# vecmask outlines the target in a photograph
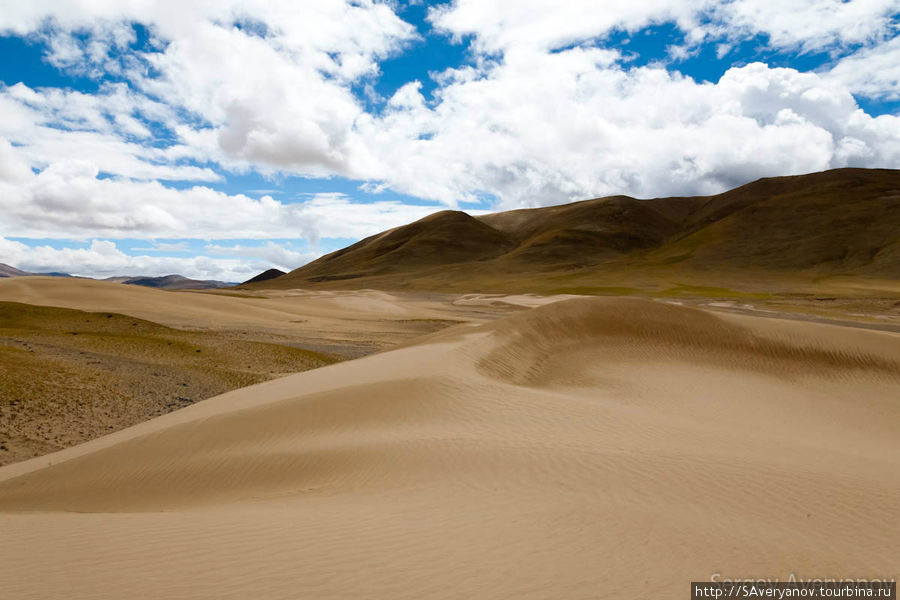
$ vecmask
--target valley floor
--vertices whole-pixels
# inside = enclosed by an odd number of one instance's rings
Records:
[[[393,312],[391,297],[370,292],[315,300],[322,328],[335,301],[355,315],[373,314],[377,306],[393,320],[454,318],[462,324],[415,340],[409,335],[397,348],[232,391],[73,448],[0,469],[0,598],[517,598],[687,598],[689,581],[720,577],[896,577],[900,481],[900,335],[894,332],[725,312],[734,306],[704,308],[631,298],[565,298],[527,311],[512,308],[546,303],[537,297],[458,297],[445,312],[420,305],[415,316]],[[292,302],[274,297],[254,301],[237,315],[223,311],[219,323],[262,326]]]

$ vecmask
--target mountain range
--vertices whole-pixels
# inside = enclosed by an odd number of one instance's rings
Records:
[[[709,285],[753,282],[754,287],[816,281],[823,278],[847,276],[900,280],[900,170],[845,168],[798,176],[767,178],[712,196],[658,198],[642,200],[620,195],[540,208],[515,210],[476,216],[452,209],[438,212],[412,223],[377,234],[278,277],[248,284],[252,288],[328,287],[470,291],[600,292],[619,289],[664,289],[674,284]]]
[[[184,277],[176,274],[154,277],[148,276],[127,276],[106,278],[106,281],[170,290],[183,290],[214,289],[230,287],[235,284],[214,280],[197,280]]]
[[[170,290],[191,290],[224,288],[233,286],[233,283],[211,280],[196,280],[175,274],[164,276],[117,276],[104,279],[111,282]],[[42,273],[25,271],[0,262],[0,278],[35,276],[73,277],[66,273],[52,272]]]
[[[21,270],[4,263],[0,263],[0,278],[26,276],[33,276],[37,275],[44,276],[67,277],[71,277],[71,275],[67,273],[57,272],[30,272]]]
[[[521,209],[474,216],[458,210],[442,210],[412,223],[381,232],[287,273],[272,268],[239,285],[251,288],[346,288],[409,289],[462,292],[628,293],[635,291],[664,291],[679,287],[727,286],[758,291],[817,288],[825,280],[845,277],[900,281],[900,170],[844,168],[797,176],[765,178],[717,195],[645,199],[618,195],[541,208]],[[161,277],[111,277],[109,281],[173,290],[226,288],[235,284],[170,275]],[[0,263],[0,277],[37,275]],[[63,272],[39,274],[65,276]]]

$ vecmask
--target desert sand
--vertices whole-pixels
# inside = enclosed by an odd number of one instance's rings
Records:
[[[684,598],[691,580],[732,577],[899,577],[897,538],[900,534],[900,336],[895,333],[704,310],[649,300],[610,298],[565,299],[481,324],[471,321],[391,350],[236,390],[67,450],[0,469],[0,580],[4,598],[391,598]],[[253,309],[230,315],[226,297],[209,296],[193,318],[243,323],[282,319],[287,299],[258,299]],[[352,310],[390,308],[368,295],[322,301]]]
[[[0,280],[0,301],[15,302],[88,311],[108,311],[132,316],[170,327],[198,330],[225,331],[272,340],[337,346],[339,353],[366,354],[455,323],[487,321],[504,313],[488,306],[473,307],[457,306],[452,302],[457,296],[419,293],[393,293],[375,290],[325,291],[287,290],[265,290],[246,292],[204,290],[175,292],[88,279],[63,279],[51,277],[20,277]]]
[[[483,322],[522,308],[513,298],[509,302],[456,304],[456,296],[415,293],[392,294],[370,290],[333,292],[269,291],[248,294],[229,291],[216,294],[173,292],[109,282],[59,277],[25,277],[0,280],[0,359],[5,375],[0,380],[0,466],[63,449],[231,390],[349,358],[362,356],[462,322]],[[547,298],[533,297],[532,303],[546,302]]]

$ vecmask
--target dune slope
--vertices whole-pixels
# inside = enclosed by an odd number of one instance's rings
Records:
[[[344,354],[347,347],[360,346],[364,354],[393,345],[457,322],[491,319],[504,312],[482,307],[475,309],[455,307],[450,297],[403,296],[372,290],[335,291],[260,291],[246,294],[216,291],[170,291],[84,279],[66,279],[46,277],[0,279],[0,301],[92,311],[108,311],[132,316],[175,328],[222,331],[246,335],[249,340],[298,342],[304,348]]]
[[[723,314],[641,300],[589,298],[559,302],[476,327],[463,325],[407,347],[245,388],[60,453],[0,469],[0,529],[12,543],[0,544],[0,576],[8,598],[68,597],[271,598],[580,598],[679,597],[687,594],[688,582],[712,576],[895,577],[900,485],[900,337],[891,333]]]

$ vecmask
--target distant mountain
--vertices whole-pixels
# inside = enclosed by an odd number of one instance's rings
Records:
[[[129,277],[113,277],[105,279],[114,282],[170,290],[185,290],[214,289],[230,287],[236,284],[226,282],[211,280],[195,280],[184,277],[180,275],[173,274],[173,275],[154,277],[143,276]]]
[[[900,281],[900,170],[846,168],[798,176],[762,179],[716,196],[643,199],[615,196],[541,208],[509,211],[474,217],[460,211],[442,211],[415,222],[372,236],[275,279],[250,284],[255,287],[363,287],[468,291],[555,291],[608,286],[612,287],[659,288],[675,282],[714,284],[723,280],[746,281],[752,277],[756,288],[771,280],[816,282],[821,277],[851,275]]]
[[[36,276],[73,277],[70,274],[61,272],[29,272],[21,270],[6,264],[0,263],[0,278],[5,277]]]
[[[322,282],[395,273],[407,273],[437,265],[457,263],[495,258],[515,248],[516,244],[512,238],[461,211],[444,210],[433,214],[413,223],[372,236],[346,248],[332,253],[286,275],[271,283],[296,282],[301,279],[310,282]]]
[[[126,276],[111,277],[104,280],[108,281],[170,290],[209,289],[232,287],[234,283],[211,280],[194,280],[178,275],[170,275],[158,277],[136,276],[138,277]],[[0,262],[0,278],[30,276],[40,276],[73,277],[69,274],[60,272],[47,272],[41,273],[24,271]]]
[[[265,281],[279,277],[286,274],[285,272],[280,270],[276,268],[271,268],[242,283],[241,285]]]
[[[22,276],[31,275],[31,273],[24,271],[3,263],[0,263],[0,278],[9,277],[17,277]]]

